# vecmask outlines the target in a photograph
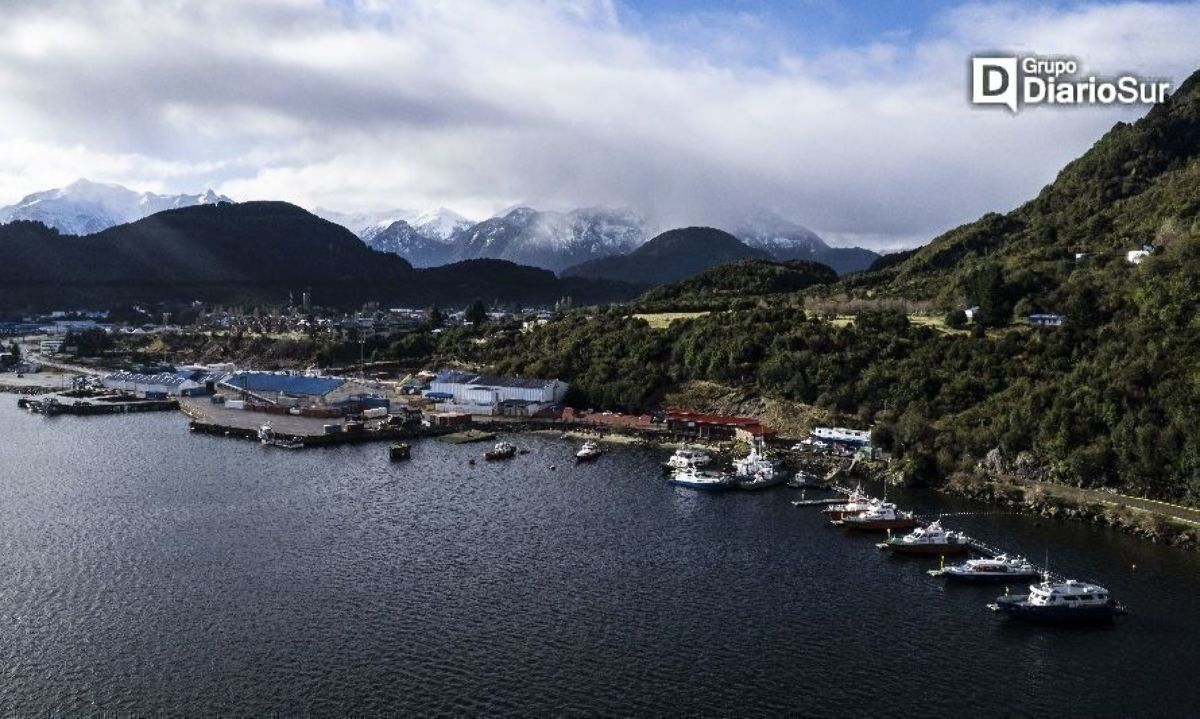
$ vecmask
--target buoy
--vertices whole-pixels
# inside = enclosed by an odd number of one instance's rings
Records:
[[[552,471],[556,470],[556,465],[552,465],[548,468]]]

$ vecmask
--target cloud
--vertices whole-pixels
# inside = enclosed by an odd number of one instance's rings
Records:
[[[612,2],[369,1],[325,3],[291,0],[180,2],[117,0],[105,3],[67,2],[9,6],[0,34],[0,152],[0,201],[84,176],[155,190],[194,191],[207,184],[237,199],[271,198],[356,212],[380,207],[445,205],[478,217],[520,201],[546,207],[607,204],[637,207],[663,224],[717,222],[754,205],[772,207],[835,239],[888,246],[918,242],[990,210],[1006,210],[1031,196],[1115,122],[1137,116],[1124,110],[1035,110],[1018,115],[970,110],[966,100],[966,59],[979,50],[1006,49],[1075,55],[1103,75],[1130,70],[1180,81],[1195,68],[1194,38],[1200,35],[1200,4],[1125,3],[1032,9],[1011,4],[973,4],[945,10],[918,33],[892,33],[866,45],[809,49],[764,15],[679,13],[655,24]]]

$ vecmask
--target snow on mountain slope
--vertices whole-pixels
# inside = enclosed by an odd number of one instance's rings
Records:
[[[0,209],[0,224],[20,220],[38,221],[64,234],[81,235],[94,233],[116,225],[132,222],[160,211],[204,204],[214,204],[233,201],[210,190],[200,194],[161,195],[149,192],[140,193],[116,184],[103,184],[81,179],[65,187],[34,193],[25,197],[17,203]]]
[[[748,245],[766,252],[778,260],[802,259],[818,262],[831,267],[840,274],[866,269],[879,255],[863,248],[830,247],[821,237],[811,230],[767,210],[758,210],[748,214],[733,224],[732,233]]]
[[[503,259],[556,271],[592,259],[632,251],[646,239],[645,225],[637,215],[629,211],[604,208],[586,208],[564,213],[535,210],[527,207],[518,207],[501,216],[484,221],[459,232],[452,238],[456,259],[488,258]]]

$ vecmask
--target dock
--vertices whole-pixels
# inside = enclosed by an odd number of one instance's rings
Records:
[[[460,444],[489,441],[495,439],[496,433],[475,429],[470,429],[462,431],[440,435],[437,440],[452,444]]]
[[[66,401],[57,397],[38,399],[23,397],[17,400],[17,406],[32,413],[50,416],[61,415],[73,415],[84,416],[179,410],[178,400],[147,400],[132,398],[105,397],[96,401],[76,400]]]

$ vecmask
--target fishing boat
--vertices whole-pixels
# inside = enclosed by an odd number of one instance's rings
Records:
[[[510,443],[502,441],[495,444],[492,450],[485,453],[485,460],[492,461],[509,459],[515,456],[517,452],[517,448]]]
[[[777,463],[767,457],[760,442],[755,441],[751,446],[750,453],[744,458],[738,459],[733,462],[734,468],[733,477],[734,485],[739,489],[749,490],[760,489],[776,486],[786,481],[787,477],[786,473],[778,467]]]
[[[410,458],[410,446],[406,443],[393,443],[389,449],[389,457],[390,461],[395,461],[406,460]]]
[[[864,531],[879,531],[903,529],[907,529],[917,526],[918,522],[911,513],[897,511],[895,503],[877,502],[864,512],[855,515],[845,516],[833,522],[834,524],[848,529]]]
[[[603,452],[598,443],[589,440],[585,442],[581,448],[576,454],[576,462],[590,461],[598,458]]]
[[[879,548],[897,554],[956,554],[965,553],[969,548],[968,539],[960,532],[946,531],[938,520],[923,527],[918,527],[908,534],[897,537],[890,537],[884,542],[877,544]]]
[[[676,450],[672,456],[663,464],[664,469],[669,471],[684,469],[691,467],[697,468],[706,466],[711,463],[712,459],[707,453],[702,450],[687,447],[683,447]]]
[[[1111,622],[1119,607],[1111,598],[1107,589],[1095,584],[1069,579],[1054,582],[1044,573],[1042,582],[1030,585],[1028,595],[1003,595],[987,606],[992,610],[1017,619],[1046,624],[1098,624]]]
[[[821,512],[832,521],[836,521],[848,516],[856,515],[868,510],[880,502],[864,494],[859,485],[850,494],[846,502],[828,507]]]
[[[705,490],[724,490],[733,486],[733,479],[727,474],[721,473],[701,472],[694,467],[688,467],[674,471],[667,480],[673,484],[694,489]]]
[[[821,488],[823,485],[817,476],[807,472],[802,471],[798,471],[785,483],[788,487],[801,489],[814,488]]]
[[[269,421],[261,425],[257,431],[257,437],[263,445],[268,444],[274,437],[274,432]]]
[[[1003,554],[992,558],[971,559],[961,564],[953,565],[927,571],[931,576],[944,578],[950,581],[969,583],[989,583],[1037,578],[1040,574],[1037,568],[1025,559],[1018,557],[1009,557]]]

